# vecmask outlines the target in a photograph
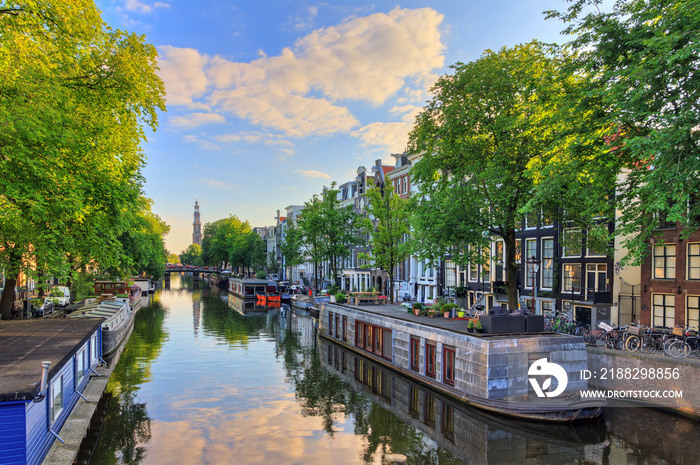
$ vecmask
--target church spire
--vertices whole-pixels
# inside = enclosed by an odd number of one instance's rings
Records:
[[[197,244],[201,246],[202,242],[201,224],[198,200],[196,199],[194,209],[194,217],[193,226],[192,243]]]

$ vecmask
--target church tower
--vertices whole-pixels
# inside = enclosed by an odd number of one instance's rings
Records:
[[[194,213],[193,229],[192,242],[193,244],[197,244],[201,246],[202,242],[202,238],[200,217],[199,206],[198,201],[195,202]]]

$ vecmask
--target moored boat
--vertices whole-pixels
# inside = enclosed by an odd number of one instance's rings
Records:
[[[588,389],[588,382],[579,375],[587,367],[587,351],[582,337],[545,333],[541,334],[485,335],[473,335],[457,328],[451,329],[420,323],[404,317],[404,311],[388,315],[385,310],[380,313],[337,304],[323,304],[319,321],[319,335],[352,351],[359,353],[381,365],[426,385],[453,399],[484,410],[512,417],[550,422],[567,422],[598,417],[607,402],[598,398],[586,398],[580,393]]]
[[[136,285],[135,285],[130,288],[129,289],[129,302],[132,308],[134,308],[138,305],[139,305],[141,301],[140,300],[142,294],[142,290],[140,286]]]
[[[102,337],[103,355],[108,356],[116,350],[130,332],[130,329],[133,324],[135,311],[130,304],[128,298],[103,295],[97,298],[86,299],[86,304],[66,317],[71,318],[104,318],[102,325]]]

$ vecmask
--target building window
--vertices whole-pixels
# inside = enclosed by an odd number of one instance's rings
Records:
[[[455,373],[454,374],[455,366],[455,349],[443,347],[443,382],[450,385],[454,385]]]
[[[700,280],[700,243],[688,243],[688,280]]]
[[[544,300],[540,302],[542,313],[543,314],[551,314],[553,311],[553,302],[551,301],[544,301]]]
[[[86,350],[81,350],[76,356],[76,385],[80,385],[85,376],[85,362]]]
[[[685,323],[690,326],[696,328],[700,327],[700,296],[687,296],[686,319]]]
[[[447,287],[454,288],[456,285],[456,271],[455,262],[451,260],[446,260],[445,265],[445,283]]]
[[[662,327],[673,328],[675,324],[675,297],[671,294],[654,294],[653,297],[652,320],[653,325],[657,327]]]
[[[50,408],[51,416],[51,423],[53,423],[59,416],[63,410],[64,405],[63,398],[63,374],[51,385],[51,404]]]
[[[435,379],[436,375],[436,344],[426,342],[426,349],[425,353],[426,361],[426,375]]]
[[[407,178],[405,175],[402,179],[402,193],[405,194],[407,193]]]
[[[539,215],[539,210],[535,211],[531,211],[526,214],[525,219],[525,229],[533,229],[537,227],[538,225],[539,218],[540,214]]]
[[[565,264],[563,267],[563,285],[562,292],[567,293],[580,292],[581,288],[581,264],[576,263],[574,264]]]
[[[654,248],[654,272],[653,279],[675,279],[676,256],[675,258],[676,250],[676,245],[656,245]]]
[[[478,281],[478,265],[476,261],[474,260],[470,260],[469,273],[469,281],[474,282]],[[470,245],[470,249],[473,253],[473,249]]]
[[[490,282],[490,268],[491,252],[490,247],[485,247],[482,253],[483,261],[481,266],[482,278],[482,282]]]
[[[419,371],[420,351],[420,343],[419,338],[411,337],[410,342],[410,352],[411,360],[410,358],[411,365],[411,369],[415,371]]]
[[[551,289],[554,283],[554,242],[553,238],[542,238],[542,249],[541,272],[542,288]]]
[[[586,267],[587,272],[586,283],[588,293],[597,292],[607,292],[607,264],[587,264]]]
[[[565,229],[563,237],[563,256],[566,257],[580,256],[582,251],[583,245],[583,238],[581,229]]]
[[[533,257],[537,257],[536,248],[536,239],[527,239],[525,245],[526,245],[526,288],[533,288],[534,284],[534,280],[533,278],[535,274],[533,268],[533,264],[527,262],[529,260]]]

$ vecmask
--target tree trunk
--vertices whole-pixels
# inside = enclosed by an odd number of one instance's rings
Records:
[[[506,256],[506,282],[508,294],[508,307],[509,311],[517,310],[518,306],[517,277],[517,270],[515,260],[516,241],[514,228],[508,228],[503,238],[504,239]]]
[[[12,306],[14,302],[14,293],[15,287],[17,283],[17,275],[13,276],[6,276],[5,283],[2,293],[0,297],[0,314],[3,320],[7,320],[10,319],[11,315]]]

